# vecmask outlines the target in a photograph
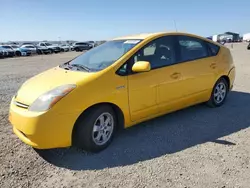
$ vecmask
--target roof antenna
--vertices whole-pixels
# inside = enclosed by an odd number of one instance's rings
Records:
[[[177,28],[175,19],[174,21],[173,19],[174,23],[174,24],[176,32],[178,31]]]

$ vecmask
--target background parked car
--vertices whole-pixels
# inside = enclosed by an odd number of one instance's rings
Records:
[[[74,51],[74,44],[70,44],[70,50],[73,51]]]
[[[16,56],[16,51],[18,51],[19,47],[20,46],[13,44],[15,45],[11,44],[9,45],[14,51]]]
[[[23,47],[20,47],[15,50],[16,56],[30,56],[31,54],[31,50],[27,48]]]
[[[66,44],[62,44],[61,46],[60,44],[61,52],[68,52],[70,50],[70,46]]]
[[[250,41],[247,47],[248,50],[250,50]]]
[[[95,42],[93,41],[88,41],[86,42],[92,45],[92,49],[93,48],[97,46]]]
[[[37,54],[49,54],[51,52],[47,47],[39,46],[35,46],[37,50]]]
[[[28,52],[29,50],[31,54],[37,54],[37,48],[33,45],[23,45],[19,48],[24,48],[28,50]]]
[[[74,50],[78,52],[79,51],[89,50],[94,47],[90,44],[85,42],[78,42],[73,45],[74,46]]]
[[[7,57],[8,53],[5,49],[6,48],[4,48],[0,46],[0,58],[2,58]]]
[[[51,44],[47,42],[40,42],[40,44],[39,42],[37,46],[40,47],[44,47],[48,48],[49,52],[52,53],[57,53],[61,52],[61,48],[59,46]]]
[[[1,47],[5,49],[8,53],[7,52],[7,57],[14,57],[15,56],[15,52],[12,48],[11,46],[7,45],[2,45]]]

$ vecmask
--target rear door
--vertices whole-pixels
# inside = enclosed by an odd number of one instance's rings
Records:
[[[203,100],[203,98],[213,86],[215,82],[217,70],[217,65],[216,58],[212,56],[207,44],[204,40],[194,37],[182,35],[179,35],[177,38],[178,52],[177,59],[178,65],[177,63],[176,67],[181,72],[183,79],[183,97],[189,97],[187,96],[197,95],[198,98],[194,100]]]

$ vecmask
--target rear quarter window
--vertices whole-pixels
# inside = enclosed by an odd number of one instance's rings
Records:
[[[216,56],[218,53],[220,49],[221,48],[217,45],[213,44],[209,42],[207,44],[212,56]]]

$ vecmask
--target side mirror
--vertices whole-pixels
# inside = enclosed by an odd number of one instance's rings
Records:
[[[135,63],[132,68],[132,71],[135,72],[139,73],[140,72],[147,72],[151,70],[151,66],[149,62],[147,61],[139,61]]]

